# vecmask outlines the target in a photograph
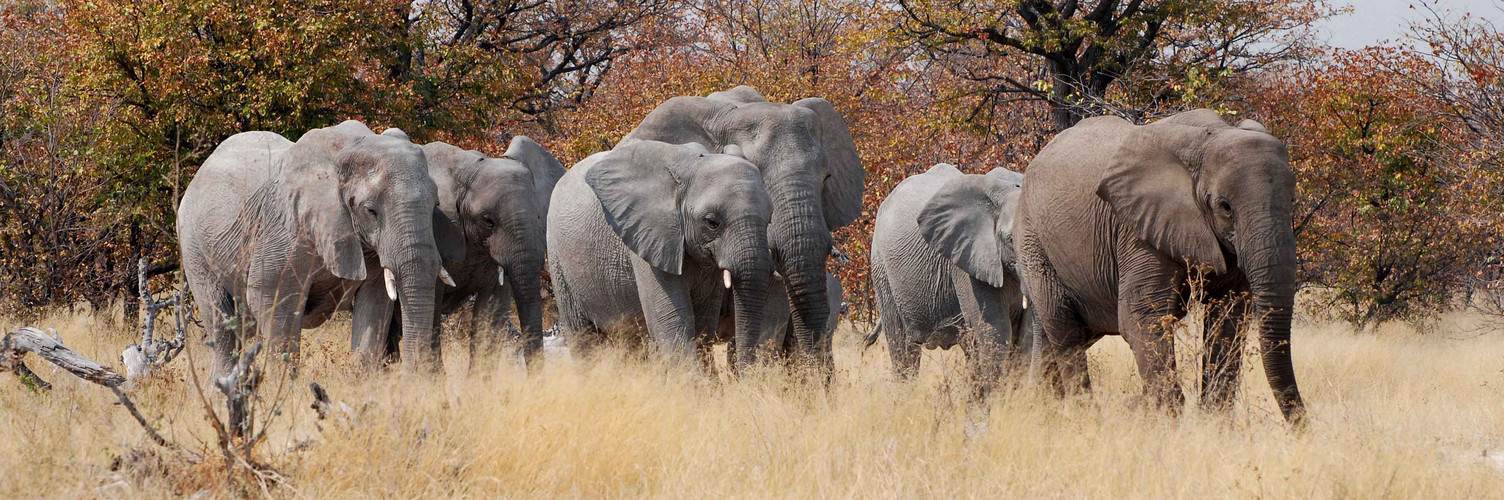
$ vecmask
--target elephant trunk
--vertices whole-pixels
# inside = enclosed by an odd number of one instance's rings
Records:
[[[755,362],[763,325],[769,282],[772,272],[772,259],[769,252],[765,226],[752,225],[736,233],[744,235],[732,248],[736,249],[731,259],[723,267],[731,278],[731,284],[734,318],[734,343],[736,358],[728,360],[736,373]]]
[[[826,260],[832,247],[832,240],[823,216],[818,210],[819,204],[802,204],[786,203],[781,206],[790,207],[798,213],[787,216],[772,234],[785,236],[773,245],[786,279],[792,315],[795,346],[803,363],[827,372],[833,367],[825,366],[818,350],[818,340],[826,328],[830,313],[827,301]]]
[[[541,369],[543,340],[541,290],[542,259],[528,259],[521,263],[514,263],[503,266],[502,271],[506,277],[506,283],[502,286],[511,286],[521,332],[519,350],[522,354],[529,372],[534,373]]]
[[[1250,250],[1240,252],[1241,265],[1248,278],[1253,299],[1253,318],[1259,322],[1258,330],[1262,361],[1270,387],[1286,421],[1302,424],[1305,413],[1304,403],[1299,393],[1291,359],[1291,323],[1296,287],[1296,273],[1297,265],[1293,232],[1289,225],[1275,223],[1244,232],[1257,242]]]
[[[431,226],[426,225],[431,208],[425,207],[410,218],[395,218],[393,227],[400,230],[392,232],[403,236],[387,242],[381,252],[382,263],[393,271],[396,283],[389,283],[389,287],[396,287],[400,315],[401,338],[398,346],[404,370],[436,374],[441,366],[438,351],[437,323],[435,314],[437,287],[442,266],[437,247],[433,239]]]

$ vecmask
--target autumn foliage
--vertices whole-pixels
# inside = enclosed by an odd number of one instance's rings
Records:
[[[864,217],[838,233],[837,244],[854,262],[834,267],[859,309],[870,304],[866,257],[875,207],[899,181],[943,160],[977,172],[999,167],[1021,170],[1054,133],[1083,116],[1112,112],[1142,122],[1195,106],[1256,119],[1290,144],[1299,185],[1296,221],[1303,275],[1315,308],[1359,324],[1423,316],[1458,307],[1499,308],[1501,215],[1504,211],[1504,48],[1497,28],[1445,11],[1411,30],[1416,41],[1354,51],[1325,49],[1311,33],[1311,24],[1340,10],[1322,0],[1017,1],[1013,0],[666,0],[400,1],[178,0],[167,2],[0,0],[0,283],[0,300],[22,307],[108,302],[132,294],[135,256],[147,256],[167,270],[176,259],[172,223],[177,194],[218,141],[242,130],[270,130],[295,138],[305,130],[350,118],[405,129],[418,141],[443,140],[499,154],[510,135],[526,134],[541,141],[568,163],[611,146],[662,100],[750,84],[775,101],[825,96],[845,115],[869,173]]]

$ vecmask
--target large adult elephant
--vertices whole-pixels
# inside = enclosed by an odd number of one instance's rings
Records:
[[[1188,264],[1206,269],[1205,296],[1221,314],[1208,314],[1202,369],[1202,404],[1215,408],[1229,407],[1237,387],[1241,363],[1241,329],[1246,309],[1234,303],[1251,296],[1251,319],[1257,322],[1264,368],[1284,418],[1298,423],[1305,413],[1290,359],[1290,330],[1297,262],[1290,215],[1295,180],[1288,163],[1286,146],[1255,122],[1245,120],[1234,128],[1210,110],[1195,110],[1139,127],[1115,117],[1092,117],[1059,134],[1032,161],[1020,200],[1016,233],[1023,277],[1043,328],[1042,350],[1045,376],[1058,388],[1089,387],[1085,349],[1104,335],[1121,334],[1133,350],[1148,397],[1176,409],[1184,402],[1175,374],[1173,337],[1165,317],[1183,318],[1188,291]]]
[[[1024,175],[998,167],[984,175],[964,174],[952,165],[942,163],[902,181],[879,206],[871,248],[872,277],[880,320],[865,341],[869,345],[885,333],[893,368],[899,378],[910,378],[919,368],[921,347],[948,349],[959,344],[966,353],[975,396],[981,399],[994,387],[1011,354],[1027,355],[1032,347],[1031,324],[1016,266],[1013,236],[1014,214]]]
[[[752,87],[740,86],[704,97],[675,97],[658,106],[622,141],[655,140],[677,144],[698,143],[713,151],[729,151],[744,157],[759,168],[773,202],[773,213],[767,237],[776,267],[787,280],[798,347],[809,362],[818,364],[817,345],[820,330],[827,324],[826,259],[832,244],[831,232],[860,216],[865,172],[843,117],[823,98],[806,98],[791,104],[769,103]],[[755,350],[738,349],[738,364],[753,362]]]
[[[463,262],[445,262],[455,284],[441,289],[440,314],[451,314],[474,297],[470,350],[472,372],[488,374],[495,370],[503,332],[513,332],[510,316],[514,300],[521,329],[517,345],[530,369],[540,368],[543,337],[541,283],[545,254],[545,219],[554,185],[566,172],[558,160],[532,139],[518,135],[499,159],[438,141],[422,146],[431,175],[438,187],[439,206],[448,218],[457,222],[464,235]]]
[[[766,239],[772,204],[757,167],[737,155],[713,154],[696,144],[675,145],[654,141],[636,141],[586,158],[569,170],[555,188],[547,225],[548,261],[563,332],[573,351],[588,352],[608,335],[621,339],[620,332],[645,324],[652,353],[669,359],[686,360],[695,356],[695,347],[707,341],[696,336],[714,333],[719,316],[723,288],[731,288],[736,320],[736,345],[747,349],[759,327],[773,266]]]
[[[348,121],[337,126],[311,131],[295,143],[271,132],[247,132],[230,137],[217,148],[190,183],[181,202],[177,225],[186,278],[215,344],[214,372],[227,371],[239,346],[241,325],[231,319],[254,320],[256,329],[276,350],[297,356],[301,329],[320,325],[349,294],[375,283],[379,292],[404,298],[403,349],[415,361],[432,332],[433,298],[442,269],[437,241],[460,237],[456,228],[435,208],[436,192],[420,150],[406,141],[375,135],[358,122]]]

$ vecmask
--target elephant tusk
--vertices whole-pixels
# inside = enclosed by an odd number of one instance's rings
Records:
[[[723,284],[726,289],[730,289],[732,284],[732,278],[731,274],[729,270],[723,270]]]
[[[504,286],[505,282],[505,274],[504,270],[500,269],[498,271],[498,285]]]
[[[395,274],[388,268],[383,268],[384,274],[384,280],[387,293],[390,300],[395,301],[397,300],[396,279]]]
[[[1027,296],[1022,297],[1022,302],[1023,308],[1027,309],[1029,306],[1029,301]]]
[[[451,287],[456,287],[455,283],[451,275],[447,271],[447,270],[441,267],[439,274],[439,277],[442,282]]]

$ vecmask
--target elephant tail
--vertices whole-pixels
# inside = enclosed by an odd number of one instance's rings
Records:
[[[883,322],[880,317],[869,334],[864,339],[862,347],[862,352],[864,353],[866,349],[873,345],[877,340],[881,332]]]

